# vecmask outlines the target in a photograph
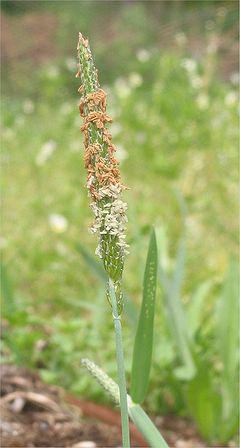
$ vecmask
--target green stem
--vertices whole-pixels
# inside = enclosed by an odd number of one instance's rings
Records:
[[[117,363],[118,377],[118,381],[120,397],[121,420],[122,422],[122,438],[123,448],[130,448],[129,423],[128,414],[127,395],[125,374],[123,350],[122,339],[121,318],[118,314],[117,303],[113,281],[109,278],[109,291],[111,299],[113,315],[114,325],[115,330],[116,352]]]

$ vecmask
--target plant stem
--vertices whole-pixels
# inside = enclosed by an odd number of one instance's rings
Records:
[[[120,397],[121,420],[122,422],[122,440],[123,448],[130,448],[129,423],[128,414],[127,395],[125,374],[123,349],[122,340],[121,318],[118,314],[117,302],[114,287],[113,281],[109,278],[109,291],[111,299],[113,315],[115,333],[116,349],[117,367],[118,373],[118,381]]]

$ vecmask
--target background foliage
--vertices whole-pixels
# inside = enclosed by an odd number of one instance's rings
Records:
[[[92,219],[85,187],[82,138],[79,129],[81,122],[78,112],[78,82],[75,78],[77,32],[81,30],[89,37],[102,85],[107,89],[109,110],[114,120],[111,129],[118,152],[124,181],[130,188],[125,197],[129,205],[128,241],[131,245],[131,252],[127,259],[124,277],[125,290],[138,310],[140,305],[144,268],[151,225],[156,225],[161,265],[159,286],[157,291],[153,364],[146,406],[151,412],[187,415],[196,420],[203,435],[210,440],[227,441],[236,431],[237,411],[228,403],[234,403],[237,366],[236,350],[237,316],[236,265],[237,247],[236,192],[237,170],[237,2],[182,2],[35,2],[14,1],[2,3],[3,51],[2,89],[3,113],[2,121],[3,215],[1,246],[3,253],[2,285],[4,301],[3,359],[39,369],[45,379],[94,399],[106,400],[101,391],[80,368],[80,357],[92,358],[107,371],[109,375],[115,377],[115,360],[111,318],[105,298],[101,271],[92,258],[96,243],[86,230]],[[190,380],[169,321],[169,300],[175,300],[175,328],[181,332],[181,341],[187,338],[190,354],[199,371],[195,379]],[[135,325],[128,312],[124,324],[127,375],[130,374]],[[217,432],[215,418],[225,422]],[[206,412],[206,398],[213,404]]]

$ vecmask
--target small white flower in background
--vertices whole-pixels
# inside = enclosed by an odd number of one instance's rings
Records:
[[[214,21],[210,19],[211,20],[207,20],[205,23],[205,29],[208,31],[213,31],[215,27],[215,23]]]
[[[24,125],[25,123],[25,117],[21,115],[20,115],[16,117],[15,122],[16,127],[20,127]]]
[[[208,108],[209,104],[209,98],[207,94],[203,93],[202,93],[198,95],[196,99],[196,102],[199,109],[204,110]]]
[[[130,87],[124,78],[119,78],[115,81],[114,85],[116,90],[117,95],[121,98],[126,98],[130,95],[131,91],[131,89]]]
[[[66,256],[68,252],[68,249],[66,245],[59,241],[56,245],[56,249],[59,255],[64,256]]]
[[[8,128],[3,128],[2,133],[3,138],[4,138],[8,140],[9,140],[13,139],[15,134],[14,135],[14,131],[10,128],[6,127]]]
[[[111,129],[110,127],[112,137],[117,137],[115,136],[119,135],[122,130],[122,126],[118,123],[115,123],[115,122],[111,125]]]
[[[221,361],[214,361],[214,367],[217,371],[221,372],[224,371],[225,366],[224,365]],[[229,446],[229,447],[236,448],[236,445],[234,444],[232,445],[230,441]]]
[[[192,161],[191,166],[193,171],[198,172],[203,169],[205,164],[205,160],[203,155],[202,153],[194,152],[192,159]]]
[[[185,138],[192,138],[192,136],[193,136],[196,129],[195,128],[195,124],[191,122],[188,123],[190,124],[187,124],[184,128],[182,132],[182,136]]]
[[[129,83],[132,88],[134,88],[138,87],[142,84],[143,80],[143,79],[141,75],[135,72],[134,72],[130,74],[128,80],[129,78]]]
[[[190,80],[191,84],[194,89],[198,89],[202,87],[203,87],[203,80],[200,76],[196,75],[192,75],[194,76],[191,76]]]
[[[175,35],[175,40],[177,44],[177,45],[182,46],[186,44],[187,42],[187,38],[185,34],[186,33],[180,32]]]
[[[72,141],[70,144],[70,151],[73,153],[77,153],[82,151],[83,149],[81,143],[80,144],[78,140],[74,140],[76,141]]]
[[[35,107],[33,101],[29,99],[26,99],[23,104],[23,110],[25,114],[30,114],[34,112]]]
[[[215,54],[217,52],[218,46],[218,42],[216,38],[217,37],[213,37],[207,47],[207,53],[210,54]]]
[[[225,165],[227,162],[229,158],[226,152],[222,152],[218,154],[218,159],[221,164],[221,165]]]
[[[59,68],[56,66],[50,66],[47,71],[47,74],[48,78],[52,79],[56,79],[59,75]]]
[[[188,215],[188,217],[186,219],[186,225],[187,229],[191,235],[195,237],[199,237],[201,235],[202,231],[202,227],[200,222],[199,221],[197,216],[193,215]]]
[[[237,92],[233,91],[230,91],[225,97],[225,104],[228,106],[232,106],[236,104],[237,104],[238,98]]]
[[[83,441],[76,444],[71,447],[73,448],[96,448],[96,446],[95,442],[86,440],[87,441]]]
[[[116,153],[117,159],[121,162],[127,159],[128,157],[128,153],[125,148],[121,145],[118,145],[116,149]]]
[[[230,76],[230,80],[233,85],[238,85],[239,83],[239,73],[237,72],[233,72]]]
[[[57,146],[56,142],[52,140],[50,140],[45,143],[44,143],[36,157],[36,159],[35,161],[37,165],[41,166],[45,164],[46,162],[51,156],[55,150]]]
[[[222,111],[211,120],[212,126],[218,128],[222,126],[226,121],[228,117],[228,115],[227,111]]]
[[[72,107],[71,103],[66,102],[64,103],[63,103],[60,109],[60,113],[64,115],[67,115],[73,111],[73,107]]]
[[[70,58],[67,58],[65,62],[66,64],[67,69],[72,72],[76,71],[76,62],[74,58],[68,57]]]
[[[2,236],[0,236],[0,249],[5,249],[8,245],[8,240]]]
[[[143,132],[140,132],[136,133],[136,141],[139,143],[144,143],[146,140],[146,134]]]
[[[222,6],[218,8],[217,12],[217,16],[222,18],[225,17],[228,11],[228,9],[224,6]]]
[[[66,218],[62,215],[58,214],[50,214],[48,220],[49,220],[49,224],[52,231],[59,234],[64,232],[66,231],[68,226],[68,222]]]
[[[184,58],[181,64],[181,65],[188,73],[192,74],[196,72],[197,68],[197,64],[196,60],[188,58],[185,59]]]
[[[136,56],[139,61],[140,62],[144,63],[148,61],[149,61],[150,57],[150,52],[147,50],[143,48],[137,51]]]

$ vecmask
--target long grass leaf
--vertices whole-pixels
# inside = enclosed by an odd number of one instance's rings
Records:
[[[206,281],[201,284],[193,294],[187,308],[187,319],[188,323],[187,323],[191,339],[193,340],[195,335],[197,331],[200,327],[203,320],[204,306],[206,300],[212,287],[213,283],[212,281]]]
[[[131,386],[131,395],[135,403],[140,403],[144,400],[148,385],[152,355],[153,335],[153,327],[155,308],[156,285],[157,279],[157,248],[155,230],[153,229],[150,239],[144,277],[143,298],[134,345]]]
[[[185,266],[186,258],[186,243],[185,236],[182,236],[179,241],[178,246],[176,258],[175,268],[173,276],[172,283],[173,294],[180,297],[184,279]]]
[[[237,260],[233,259],[230,262],[229,270],[222,288],[220,298],[217,304],[216,315],[216,342],[218,353],[222,366],[224,366],[221,373],[222,385],[223,405],[222,412],[226,427],[225,430],[227,431],[229,424],[233,421],[238,419],[238,406],[237,397],[238,371],[239,355],[238,357],[239,333],[239,302],[238,279],[238,265]]]
[[[129,413],[130,417],[136,426],[143,435],[149,444],[153,448],[168,448],[167,444],[154,424],[141,407],[141,406],[134,404],[128,408]]]
[[[224,367],[225,373],[230,379],[238,363],[238,358],[237,354],[238,350],[238,299],[239,295],[238,286],[238,264],[236,260],[232,259],[229,268],[222,290],[219,302],[217,304],[217,311],[216,315],[217,325],[216,334],[217,338],[218,350]]]
[[[1,290],[3,301],[3,311],[6,316],[10,315],[14,312],[15,308],[15,301],[12,284],[9,276],[7,270],[6,266],[2,263],[1,264]]]
[[[190,339],[187,324],[186,314],[181,302],[181,289],[183,281],[185,258],[185,238],[182,237],[178,246],[177,259],[173,276],[169,277],[165,274],[164,269],[159,261],[159,271],[160,281],[163,291],[169,320],[169,324],[182,364],[182,366],[175,371],[177,375],[182,378],[189,379],[193,377],[195,373],[195,368],[192,354],[190,346]],[[159,252],[161,252],[161,246],[159,246]],[[161,259],[160,255],[158,259]]]

